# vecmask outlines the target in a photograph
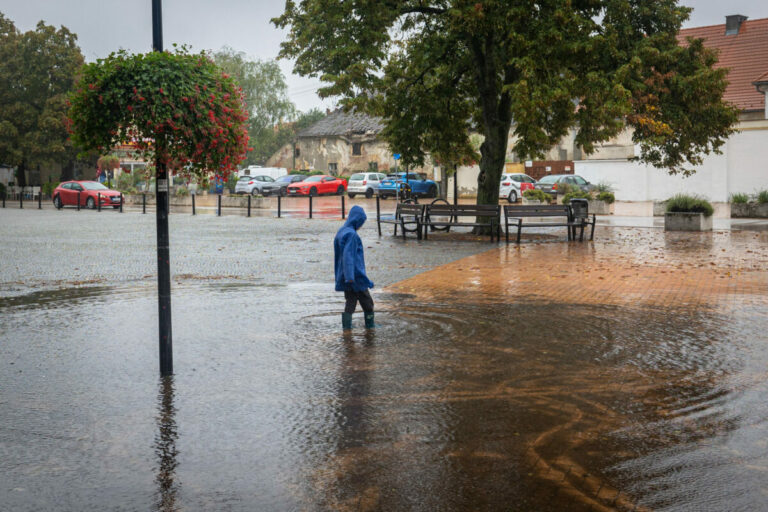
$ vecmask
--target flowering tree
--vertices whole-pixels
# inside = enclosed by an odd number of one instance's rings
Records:
[[[247,125],[248,113],[241,90],[232,78],[222,72],[206,54],[191,54],[182,47],[175,52],[158,52],[131,55],[121,51],[83,66],[80,80],[70,98],[69,122],[71,138],[79,148],[106,151],[119,144],[133,144],[138,155],[174,169],[180,176],[205,178],[210,172],[225,175],[244,159],[248,142]]]

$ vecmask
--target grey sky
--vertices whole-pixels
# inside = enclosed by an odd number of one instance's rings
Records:
[[[268,20],[282,12],[284,1],[233,0],[163,0],[164,45],[167,49],[174,43],[186,43],[196,50],[217,50],[226,45],[259,59],[275,59],[285,33],[275,28]],[[136,52],[145,52],[151,50],[151,0],[0,0],[0,10],[22,30],[31,30],[40,19],[55,26],[64,25],[77,34],[80,46],[87,60],[94,60],[120,48]],[[727,14],[742,14],[754,19],[768,17],[768,0],[682,0],[683,4],[695,8],[686,27],[700,26],[724,23]],[[315,93],[319,80],[296,76],[291,73],[291,62],[279,61],[288,82],[290,99],[303,111],[313,107],[330,108],[335,104],[328,100],[322,102]]]

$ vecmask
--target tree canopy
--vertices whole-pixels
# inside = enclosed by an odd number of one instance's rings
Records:
[[[718,150],[731,132],[738,113],[721,99],[727,83],[725,70],[712,68],[717,56],[695,39],[678,45],[677,33],[691,11],[672,0],[407,0],[376,2],[363,0],[287,0],[284,13],[273,21],[278,27],[290,29],[280,56],[296,59],[295,70],[301,75],[318,76],[330,85],[319,90],[321,96],[339,96],[343,106],[382,116],[386,125],[383,135],[407,163],[422,163],[426,152],[445,164],[480,159],[478,203],[496,203],[511,128],[514,152],[521,158],[538,158],[573,129],[576,142],[587,154],[628,127],[632,129],[634,142],[642,148],[641,160],[674,173],[690,173],[705,153]],[[469,140],[472,130],[485,138],[477,156]]]
[[[12,22],[0,12],[0,162],[17,167],[19,171],[20,185],[24,184],[24,170],[40,164],[61,163],[65,165],[75,159],[76,152],[69,141],[65,123],[67,94],[73,89],[77,73],[83,63],[83,57],[76,43],[76,36],[64,27],[58,29],[40,22],[35,29],[24,33],[18,31]]]
[[[205,54],[190,54],[182,47],[175,52],[159,52],[131,55],[121,51],[84,66],[75,91],[71,96],[70,118],[73,141],[82,148],[106,151],[118,144],[133,145],[138,153],[151,161],[156,160],[175,169],[178,174],[204,176],[212,172],[222,174],[235,168],[245,157],[248,141],[246,126],[248,115],[240,87]]]

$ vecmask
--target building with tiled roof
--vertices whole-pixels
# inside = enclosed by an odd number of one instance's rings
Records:
[[[731,15],[726,17],[726,23],[722,24],[684,29],[679,32],[679,39],[683,45],[688,38],[703,39],[705,47],[718,50],[718,62],[715,67],[720,68],[728,68],[728,78],[729,84],[724,95],[724,100],[733,104],[744,113],[766,113],[766,94],[758,90],[755,83],[768,80],[768,18],[751,20],[741,15]]]

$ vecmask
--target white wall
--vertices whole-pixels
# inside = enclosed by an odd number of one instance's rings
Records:
[[[585,160],[575,161],[575,173],[594,183],[606,182],[613,186],[618,201],[643,201],[664,200],[677,193],[698,194],[714,202],[727,202],[731,194],[740,192],[749,193],[768,188],[768,124],[764,123],[743,123],[743,130],[734,134],[722,148],[723,155],[711,154],[704,158],[702,165],[696,167],[697,172],[692,177],[671,176],[665,170],[624,160]]]

